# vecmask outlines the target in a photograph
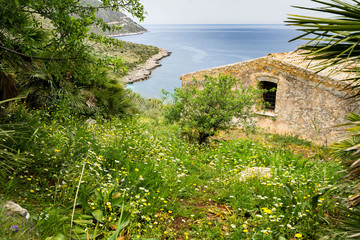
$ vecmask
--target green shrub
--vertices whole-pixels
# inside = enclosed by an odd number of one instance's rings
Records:
[[[197,140],[199,144],[206,142],[208,138],[214,135],[217,131],[227,129],[232,125],[235,118],[241,122],[241,126],[248,129],[254,126],[254,111],[258,103],[260,91],[251,87],[245,88],[242,84],[240,80],[230,75],[220,75],[217,77],[205,76],[203,81],[199,81],[195,79],[190,84],[186,85],[182,88],[176,88],[173,94],[166,93],[164,94],[171,97],[171,103],[165,109],[165,117],[169,123],[178,122],[186,135]]]

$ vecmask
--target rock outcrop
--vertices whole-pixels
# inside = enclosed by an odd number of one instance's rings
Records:
[[[162,59],[170,55],[172,53],[165,50],[166,49],[159,48],[159,53],[154,55],[143,64],[140,65],[135,68],[128,73],[129,74],[122,79],[126,83],[133,83],[135,82],[147,80],[150,76],[153,70],[162,65],[158,62]]]
[[[101,34],[109,36],[118,36],[129,35],[140,34],[148,31],[145,28],[134,21],[129,17],[127,15],[120,11],[114,11],[107,9],[105,9],[99,8],[96,14],[96,17],[103,19],[103,21],[110,25],[120,26],[122,29],[119,31],[111,32],[107,31],[103,32],[100,28],[96,27],[90,30],[98,34]],[[98,0],[82,0],[84,4],[88,4],[94,6],[99,6],[102,2]]]
[[[239,176],[239,180],[242,181],[246,181],[247,179],[257,177],[255,178],[260,178],[264,177],[269,178],[271,177],[271,170],[270,168],[256,167],[251,167],[253,168],[248,168],[244,170],[238,174]]]
[[[20,206],[20,205],[12,201],[6,201],[6,202],[3,207],[6,209],[6,213],[10,215],[10,214],[15,213],[25,218],[27,222],[30,218],[30,215],[28,211]]]

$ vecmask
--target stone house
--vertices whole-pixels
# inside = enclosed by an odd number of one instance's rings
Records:
[[[307,60],[301,55],[295,52],[288,53],[270,54],[267,56],[251,60],[204,70],[186,74],[180,77],[182,81],[182,85],[186,84],[194,78],[199,80],[203,79],[203,75],[217,76],[219,74],[230,74],[241,80],[245,86],[251,86],[268,90],[272,89],[274,90],[263,94],[264,100],[267,104],[264,111],[259,112],[258,122],[258,126],[263,128],[273,133],[296,135],[301,138],[314,141],[323,144],[328,144],[338,140],[341,136],[338,128],[334,127],[347,121],[346,117],[349,112],[357,111],[359,103],[351,103],[347,97],[351,94],[348,90],[343,90],[347,83],[341,80],[349,77],[349,74],[344,72],[335,72],[336,69],[330,69],[317,73],[309,68],[317,62]]]

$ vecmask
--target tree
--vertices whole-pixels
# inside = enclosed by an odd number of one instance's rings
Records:
[[[311,0],[321,6],[317,8],[313,8],[297,7],[299,8],[319,12],[326,13],[333,17],[324,18],[304,16],[290,15],[288,22],[290,25],[299,27],[304,34],[295,39],[302,38],[308,42],[299,48],[305,51],[302,53],[314,60],[321,60],[317,67],[320,71],[328,67],[334,67],[338,70],[349,71],[357,76],[346,80],[351,83],[347,87],[354,91],[353,98],[358,102],[360,95],[360,84],[358,76],[360,71],[358,66],[360,58],[360,2],[357,0],[346,1],[340,0],[330,0],[326,1],[316,0]],[[360,115],[353,113],[348,116],[349,123],[344,125],[347,127],[348,138],[332,145],[333,156],[342,158],[347,171],[343,178],[353,187],[353,196],[348,200],[348,204],[355,207],[360,205],[360,128],[359,123],[360,119]],[[350,237],[360,237],[360,209],[358,207],[351,211],[346,212],[349,217],[345,224]]]
[[[107,76],[107,72],[111,70],[122,70],[123,65],[121,59],[115,58],[110,59],[95,57],[92,51],[91,43],[95,42],[110,45],[120,45],[117,40],[98,35],[93,33],[89,33],[89,29],[94,26],[100,27],[104,30],[119,30],[118,26],[111,26],[95,16],[96,11],[104,8],[112,10],[125,10],[141,20],[144,18],[144,9],[138,0],[108,0],[100,2],[97,6],[88,5],[82,0],[46,0],[42,1],[36,0],[16,0],[12,1],[0,0],[0,99],[7,99],[16,96],[19,90],[27,96],[27,102],[35,107],[59,96],[79,96],[76,100],[84,103],[89,99],[83,99],[87,95],[92,95],[96,100],[96,93],[121,88],[120,84]]]
[[[99,5],[95,6],[87,4],[80,0],[65,0],[61,1],[51,0],[42,1],[34,0],[19,0],[9,1],[1,0],[0,5],[1,9],[0,14],[2,20],[0,23],[0,47],[2,55],[6,53],[13,54],[26,59],[33,59],[55,61],[75,60],[76,59],[85,60],[89,50],[87,40],[108,41],[112,41],[96,34],[88,33],[90,26],[96,26],[106,30],[118,30],[122,27],[107,24],[103,20],[96,17],[95,14],[98,10],[104,8],[112,10],[125,10],[142,20],[144,17],[144,11],[143,7],[138,0],[112,0],[102,1]],[[40,36],[44,34],[44,28],[49,28],[49,23],[51,26],[50,37],[48,41],[38,41]],[[50,51],[42,52],[47,49]]]
[[[199,144],[203,144],[210,137],[214,135],[220,130],[228,129],[233,123],[234,118],[238,119],[244,128],[252,127],[255,107],[259,102],[260,90],[256,90],[250,87],[246,88],[243,87],[240,80],[230,75],[220,75],[217,77],[213,77],[205,75],[203,81],[199,81],[195,79],[190,83],[180,88],[176,88],[173,94],[167,93],[170,98],[171,103],[165,109],[165,118],[169,123],[178,122],[186,135],[197,140]]]

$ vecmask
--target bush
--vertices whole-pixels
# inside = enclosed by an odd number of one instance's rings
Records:
[[[254,113],[255,107],[259,102],[261,90],[252,89],[252,87],[244,88],[240,80],[230,75],[221,75],[214,77],[204,75],[204,81],[199,81],[194,79],[192,83],[181,88],[176,88],[173,94],[165,93],[165,95],[170,96],[171,102],[165,109],[165,118],[169,123],[178,122],[186,135],[197,140],[199,144],[206,142],[208,138],[214,135],[219,130],[223,130],[228,129],[233,123],[233,119],[241,120],[241,126],[248,129],[254,126]]]

